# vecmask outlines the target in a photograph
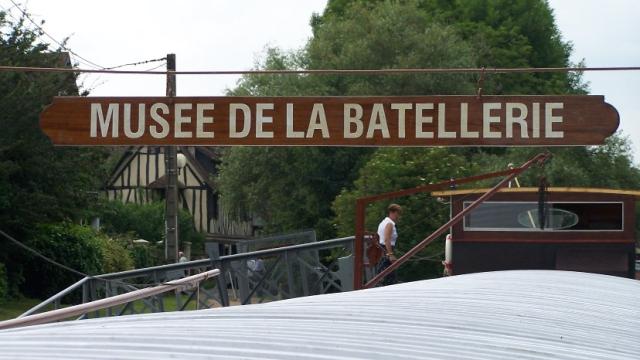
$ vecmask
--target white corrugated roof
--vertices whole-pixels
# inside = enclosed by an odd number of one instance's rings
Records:
[[[507,271],[465,275],[352,292],[301,298],[265,304],[186,312],[151,314],[69,322],[0,331],[0,359],[153,359],[168,358],[191,359],[608,359],[640,359],[640,281],[593,274],[552,271]]]

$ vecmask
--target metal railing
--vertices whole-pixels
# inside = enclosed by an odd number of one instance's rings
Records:
[[[19,317],[24,317],[44,311],[81,303],[86,303],[115,296],[137,290],[142,285],[152,286],[214,269],[220,269],[220,275],[192,286],[179,289],[172,295],[153,294],[145,298],[108,307],[102,310],[82,313],[79,319],[92,317],[115,316],[152,312],[177,311],[264,302],[303,296],[353,290],[353,259],[352,255],[354,236],[217,257],[214,253],[211,258],[106,274],[84,278],[32,308]],[[323,264],[318,254],[321,250],[330,251],[334,260],[329,264]]]
[[[4,329],[48,323],[74,317],[92,311],[100,310],[114,306],[119,305],[177,289],[184,286],[197,286],[198,283],[221,273],[218,269],[213,269],[200,274],[194,275],[155,286],[141,289],[103,299],[36,314],[21,317],[0,322],[0,330]]]

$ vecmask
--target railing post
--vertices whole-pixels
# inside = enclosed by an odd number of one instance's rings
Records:
[[[111,282],[107,282],[106,284],[105,282],[105,298],[108,298],[112,296],[113,295],[112,290],[112,286]],[[113,311],[111,307],[109,307],[105,310],[107,311],[107,316],[111,317],[112,315],[113,317]]]
[[[355,234],[354,247],[353,253],[354,257],[353,284],[353,289],[357,290],[362,288],[363,283],[364,253],[364,244],[365,222],[365,215],[366,203],[364,200],[358,199],[356,202]]]
[[[230,264],[229,267],[235,271],[238,285],[239,296],[241,302],[248,298],[250,291],[250,282],[249,278],[247,262],[245,261],[239,261],[234,265]],[[238,245],[238,253],[248,253],[247,245]],[[251,303],[251,299],[249,299],[249,303]]]
[[[219,252],[219,248],[216,246],[209,252],[209,256],[211,261],[212,267],[220,270],[221,275],[216,278],[219,295],[222,307],[226,307],[229,306],[228,291],[227,291],[224,266],[220,258]]]
[[[90,286],[91,296],[92,300],[97,300],[98,298],[98,284],[96,281],[90,280]],[[100,313],[97,309],[94,313],[94,317],[98,318],[100,317]]]
[[[90,301],[89,298],[90,296],[88,283],[92,280],[88,280],[88,281],[83,283],[82,286],[82,302],[83,304],[88,302]],[[89,318],[88,317],[88,313],[84,313],[80,318],[81,319]]]
[[[284,255],[285,259],[285,263],[287,276],[287,282],[289,290],[289,296],[292,298],[297,297],[297,294],[295,285],[295,281],[293,273],[294,273],[293,269],[293,265],[290,260],[290,253],[289,251],[285,251]]]
[[[296,252],[299,264],[300,274],[302,289],[302,296],[309,296],[309,287],[310,275],[306,267],[300,262],[304,261],[300,254]],[[311,263],[312,266],[317,267],[317,261],[316,251],[312,251],[313,259]]]

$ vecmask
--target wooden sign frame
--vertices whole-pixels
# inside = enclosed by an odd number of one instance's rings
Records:
[[[372,97],[57,97],[41,114],[41,128],[56,145],[78,146],[115,145],[170,145],[191,146],[195,145],[218,146],[244,145],[265,146],[555,146],[603,144],[606,138],[614,133],[619,125],[619,115],[615,108],[604,101],[604,96],[590,95],[544,96],[432,96]]]

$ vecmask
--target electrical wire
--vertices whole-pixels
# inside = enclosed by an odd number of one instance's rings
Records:
[[[152,71],[164,66],[166,66],[166,62],[164,62],[154,67],[144,70],[145,71]]]
[[[446,73],[479,73],[484,72],[496,74],[523,73],[579,72],[596,71],[640,71],[640,66],[620,67],[569,67],[547,68],[405,68],[383,69],[321,69],[299,70],[207,70],[185,71],[155,71],[133,70],[117,70],[68,68],[46,67],[28,67],[0,65],[0,71],[27,72],[64,72],[87,73],[122,74],[135,75],[258,75],[379,75],[409,74]]]
[[[26,11],[21,8],[14,0],[9,0],[20,13],[45,35],[55,43],[60,46],[60,48],[65,50],[72,54],[79,59],[83,60],[87,65],[100,69],[104,69],[104,67],[93,62],[89,60],[84,57],[66,47],[63,43],[59,41],[45,31],[43,27],[35,22]]]
[[[116,66],[104,68],[104,70],[111,70],[128,66],[134,66],[141,65],[153,62],[165,61],[167,57],[163,57],[161,58],[153,59],[129,63]],[[160,67],[166,63],[163,63],[149,70],[145,70],[145,71],[149,71]]]

